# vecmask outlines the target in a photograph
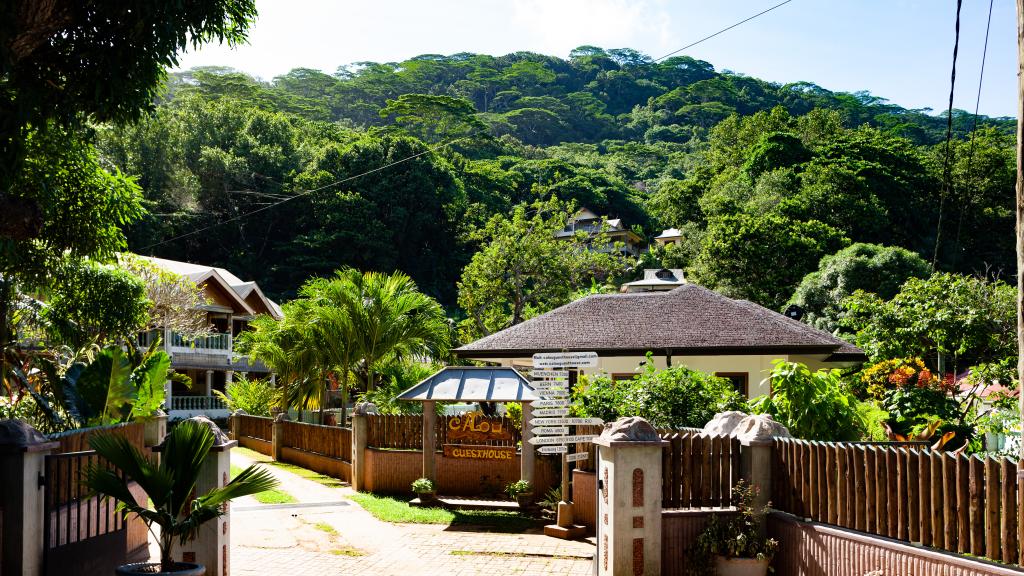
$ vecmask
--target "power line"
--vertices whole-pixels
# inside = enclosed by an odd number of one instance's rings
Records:
[[[983,47],[983,54],[980,69],[976,100],[976,104],[972,121],[971,136],[968,151],[967,167],[969,172],[974,172],[973,159],[975,148],[976,135],[985,68],[987,57],[987,51],[994,0],[990,0],[985,36]],[[958,221],[954,255],[958,257],[963,219],[966,206],[963,206],[971,201],[969,196],[961,206],[960,215]],[[968,178],[968,182],[969,192],[973,190],[974,178]]]
[[[305,190],[277,202],[271,203],[262,207],[204,227],[140,248],[139,250],[143,251],[201,233],[219,226],[242,219],[281,205],[295,199],[375,173],[433,152],[441,148],[469,138],[472,136],[464,136],[428,148],[420,152],[384,165],[371,169],[359,174],[341,179],[331,183],[309,190]]]
[[[749,21],[768,13],[780,7],[793,1],[794,0],[786,0],[756,14],[711,34],[688,45],[653,60],[654,63],[664,59],[695,46]]]
[[[950,159],[953,120],[952,115],[956,74],[956,64],[958,52],[960,33],[960,19],[962,4],[962,0],[957,0],[955,27],[955,37],[952,62],[951,81],[949,97],[949,105],[947,115],[947,131],[945,143],[943,170],[943,184],[941,188],[936,236],[931,269],[935,270],[939,253],[941,237],[942,222],[945,198],[947,190],[952,191]]]

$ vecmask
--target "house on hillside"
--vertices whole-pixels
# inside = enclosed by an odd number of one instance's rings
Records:
[[[191,389],[177,383],[171,383],[166,396],[166,409],[171,419],[185,418],[200,414],[211,417],[225,417],[229,414],[222,402],[212,394],[214,390],[224,391],[226,385],[232,381],[236,372],[253,376],[274,378],[269,369],[259,361],[250,365],[248,357],[235,355],[233,351],[234,340],[256,315],[265,314],[279,320],[283,318],[281,307],[266,297],[255,282],[242,280],[225,269],[151,257],[139,257],[155,266],[190,279],[203,289],[208,303],[202,306],[212,331],[209,335],[190,341],[168,328],[153,330],[140,336],[140,344],[147,345],[159,337],[166,352],[171,356],[173,369],[190,377],[193,383]]]
[[[614,379],[629,379],[635,375],[650,351],[657,368],[680,364],[731,379],[738,391],[750,397],[767,394],[770,390],[764,380],[776,359],[801,362],[813,369],[849,366],[867,360],[860,349],[830,334],[748,301],[732,299],[697,285],[685,283],[669,291],[643,291],[604,295],[591,295],[456,349],[455,354],[463,359],[483,361],[528,371],[532,365],[531,356],[538,352],[595,351],[599,356],[597,368],[584,368],[583,373],[606,373]]]
[[[670,228],[662,231],[659,235],[654,238],[655,242],[660,245],[665,246],[679,243],[682,239],[682,234],[677,228]]]
[[[644,241],[642,237],[625,226],[621,219],[606,219],[587,208],[583,208],[567,222],[565,227],[554,235],[559,239],[569,239],[575,236],[577,232],[585,232],[592,238],[603,231],[611,244],[621,243],[621,250],[625,255],[638,256],[644,248]],[[613,246],[593,246],[592,249],[602,251],[610,251]]]

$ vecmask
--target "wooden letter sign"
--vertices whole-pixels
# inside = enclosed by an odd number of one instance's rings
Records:
[[[513,447],[507,447],[480,445],[455,445],[445,444],[443,447],[444,456],[449,458],[470,459],[505,460],[513,460],[517,450]]]
[[[449,418],[447,424],[447,433],[446,437],[448,441],[457,442],[467,441],[472,442],[479,442],[493,440],[513,440],[512,432],[500,418],[487,418],[475,413],[469,413]]]

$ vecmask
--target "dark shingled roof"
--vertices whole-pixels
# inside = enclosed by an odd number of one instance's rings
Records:
[[[735,300],[694,284],[687,284],[670,291],[591,295],[456,349],[457,356],[471,358],[528,356],[535,352],[592,350],[606,356],[642,354],[646,351],[670,350],[675,355],[726,354],[830,354],[829,361],[856,361],[866,359],[860,349],[830,334],[745,300]]]

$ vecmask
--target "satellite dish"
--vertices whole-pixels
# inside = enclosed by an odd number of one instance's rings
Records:
[[[796,304],[791,305],[785,310],[784,315],[790,318],[798,321],[801,320],[805,313],[804,309]]]

